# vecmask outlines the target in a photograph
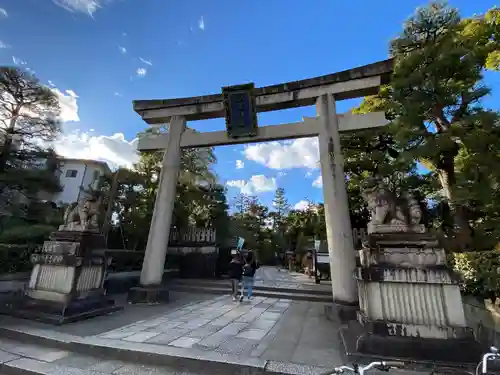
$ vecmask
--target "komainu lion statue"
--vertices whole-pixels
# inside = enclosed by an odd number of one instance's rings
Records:
[[[370,226],[384,225],[393,226],[404,226],[410,229],[419,225],[422,218],[422,209],[416,199],[410,194],[406,194],[402,197],[398,197],[388,189],[386,185],[379,179],[372,178],[365,186],[362,194],[368,205],[371,216]]]
[[[64,216],[64,228],[69,229],[76,227],[80,230],[94,230],[98,229],[98,216],[100,212],[100,207],[102,198],[93,197],[86,197],[79,201],[71,204],[66,210]]]

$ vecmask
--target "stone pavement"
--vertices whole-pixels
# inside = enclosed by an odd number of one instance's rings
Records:
[[[123,352],[120,356],[108,356],[106,349],[99,355],[79,352],[69,343],[70,337],[61,335],[58,340],[68,340],[63,348],[44,344],[28,344],[21,339],[0,339],[0,374],[87,375],[151,375],[155,374],[188,375],[318,375],[336,366],[351,363],[342,356],[334,325],[323,318],[319,304],[307,302],[295,302],[257,298],[247,303],[233,303],[229,296],[191,303],[170,312],[82,339],[88,343],[100,341],[115,342],[114,347]],[[168,360],[160,364],[155,361],[162,352],[169,356],[181,354],[178,360]],[[390,373],[405,375],[422,375],[421,372],[403,370]],[[137,360],[130,351],[131,346],[146,355]],[[170,350],[158,350],[159,346]],[[374,375],[380,375],[380,371],[374,371]]]
[[[327,319],[324,313],[324,303],[265,297],[255,297],[242,303],[234,302],[229,295],[217,296],[171,292],[171,303],[164,305],[129,305],[121,312],[76,323],[56,327],[40,323],[0,316],[0,374],[8,369],[7,373],[29,371],[33,374],[45,374],[98,375],[111,373],[118,375],[162,373],[212,375],[216,373],[239,375],[286,374],[315,375],[337,366],[351,362],[344,355],[343,348],[338,334],[339,324]],[[304,275],[270,267],[261,267],[256,274],[256,285],[286,288],[319,287]],[[331,287],[323,284],[323,288]]]
[[[100,334],[99,338],[148,344],[163,345],[180,348],[190,348],[206,351],[213,351],[240,357],[256,357],[267,360],[273,360],[300,364],[330,367],[344,363],[335,325],[323,317],[323,304],[258,297],[239,303],[234,301],[228,296],[222,296],[205,301],[191,304],[169,313],[150,319],[144,320]]]
[[[213,375],[217,374],[246,375],[270,375],[274,374],[315,375],[342,364],[351,363],[344,356],[338,334],[338,326],[324,317],[324,304],[315,302],[293,301],[282,299],[258,297],[241,303],[233,302],[229,295],[206,299],[173,294],[174,301],[171,305],[147,306],[130,306],[129,311],[136,311],[124,320],[122,314],[128,311],[60,327],[56,327],[10,318],[0,318],[0,374],[93,375],[113,374],[118,375],[174,374]],[[395,373],[417,374],[411,371],[397,371]],[[157,314],[144,314],[150,308]],[[5,332],[18,332],[12,336]]]
[[[330,281],[322,280],[320,284],[315,284],[314,278],[310,278],[304,274],[286,270],[288,269],[277,269],[276,267],[262,266],[257,271],[255,278],[255,286],[261,286],[290,289],[304,289],[329,290],[331,289],[331,285]]]

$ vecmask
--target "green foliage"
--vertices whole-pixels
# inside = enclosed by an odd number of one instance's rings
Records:
[[[33,225],[25,225],[13,227],[5,230],[0,234],[0,243],[9,244],[36,244],[41,245],[46,240],[48,240],[49,235],[57,229],[56,227],[48,225],[40,224]]]
[[[19,272],[28,272],[31,270],[32,266],[30,262],[30,258],[31,254],[37,250],[38,246],[32,245],[15,245],[1,244],[0,242],[0,274],[14,273]]]
[[[492,299],[493,303],[500,292],[500,253],[497,251],[483,251],[479,252],[455,253],[450,256],[451,263],[455,271],[460,274],[463,280],[462,288],[465,293],[484,298]]]
[[[385,135],[392,143],[391,147],[399,153],[395,161],[374,153],[373,159],[378,163],[378,174],[390,178],[395,171],[402,171],[408,184],[405,188],[409,190],[419,190],[420,195],[432,199],[443,208],[440,212],[447,215],[438,218],[441,223],[449,223],[441,228],[445,234],[450,249],[456,250],[484,248],[491,245],[499,234],[492,224],[497,218],[497,192],[500,156],[493,146],[500,141],[499,114],[482,107],[482,99],[490,93],[483,81],[483,69],[498,69],[499,33],[499,10],[493,9],[483,15],[462,20],[457,10],[442,3],[433,3],[417,10],[414,16],[407,21],[401,34],[391,42],[390,50],[395,60],[394,71],[391,84],[382,88],[377,96],[369,97],[354,112],[359,114],[382,109],[392,122]],[[429,175],[422,177],[415,174],[415,161],[420,162],[432,171]],[[355,165],[361,156],[351,158]]]
[[[181,155],[181,162],[176,195],[172,220],[172,226],[180,230],[190,226],[215,228],[217,232],[217,239],[223,243],[229,230],[228,206],[226,200],[226,192],[223,186],[217,183],[217,178],[211,168],[216,159],[211,148],[201,148],[199,149],[183,149]],[[112,230],[110,237],[114,239],[107,244],[113,247],[134,250],[144,250],[147,242],[150,224],[152,218],[163,156],[163,151],[141,153],[139,162],[134,166],[134,170],[120,169],[115,177],[117,181],[117,190],[116,197],[113,202],[113,211],[117,216],[120,226]],[[163,129],[149,129],[138,136],[161,133]]]
[[[41,84],[35,76],[25,71],[16,68],[0,67],[0,106],[2,110],[2,115],[0,119],[0,206],[2,227],[12,226],[8,222],[24,220],[26,226],[36,223],[54,224],[57,222],[49,207],[45,207],[41,200],[41,193],[51,193],[62,191],[56,171],[59,167],[59,160],[54,151],[46,146],[50,142],[62,131],[58,119],[60,112],[58,97],[53,91]]]

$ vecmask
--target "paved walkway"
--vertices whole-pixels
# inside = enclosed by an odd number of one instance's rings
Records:
[[[214,351],[241,357],[257,357],[262,359],[329,367],[343,363],[335,326],[322,316],[323,304],[256,297],[250,301],[235,302],[228,296],[223,296],[185,306],[164,315],[138,322],[100,334],[100,338],[148,344],[163,345],[180,348],[192,348],[196,350]]]
[[[1,317],[0,329],[16,331],[66,343],[60,349],[45,347],[43,343],[29,344],[17,338],[0,340],[0,368],[29,370],[33,373],[44,374],[103,375],[108,374],[123,375],[160,373],[178,375],[179,368],[168,369],[161,366],[136,364],[132,358],[101,358],[81,354],[72,349],[71,341],[80,345],[101,345],[127,351],[131,350],[153,355],[172,356],[185,359],[197,359],[202,367],[193,372],[185,370],[194,375],[234,374],[239,375],[248,375],[252,369],[262,369],[251,373],[260,374],[265,367],[267,373],[316,374],[352,361],[345,358],[338,333],[339,325],[326,319],[324,312],[324,303],[261,297],[234,303],[229,295],[216,297],[184,293],[172,293],[172,302],[163,306],[129,305],[123,312],[58,327],[17,319]],[[258,270],[256,284],[289,288],[305,288],[311,281],[303,275],[277,270],[271,267],[263,267]],[[224,362],[237,363],[239,371],[216,371],[205,367],[212,362]],[[402,374],[415,375],[411,372],[397,371]],[[151,357],[147,357],[142,363],[149,363]]]
[[[255,285],[260,286],[266,286],[280,288],[303,289],[313,289],[328,290],[332,287],[330,281],[323,281],[319,284],[315,284],[314,278],[310,278],[304,274],[296,272],[291,272],[286,269],[282,269],[278,270],[276,267],[262,266],[257,271],[255,278]]]

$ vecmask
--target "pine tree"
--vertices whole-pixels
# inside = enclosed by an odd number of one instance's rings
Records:
[[[290,206],[286,197],[284,188],[276,188],[275,196],[272,203],[273,207],[272,217],[273,221],[273,229],[276,231],[280,231],[284,223],[285,218],[290,209]]]
[[[391,85],[382,89],[378,96],[365,99],[359,110],[366,111],[384,109],[392,122],[390,132],[401,153],[401,157],[410,160],[419,160],[432,170],[441,187],[441,198],[448,207],[453,220],[453,248],[464,248],[471,247],[471,229],[469,223],[470,189],[463,189],[460,161],[472,158],[478,167],[478,177],[486,178],[486,170],[497,170],[500,165],[496,152],[489,146],[499,141],[498,114],[481,107],[481,99],[490,93],[484,85],[482,72],[488,66],[496,69],[494,62],[498,49],[498,11],[494,10],[483,16],[462,20],[457,10],[440,3],[432,3],[427,7],[418,9],[414,16],[407,21],[402,34],[391,42],[391,52],[395,60],[394,70]],[[486,184],[491,189],[491,184]]]
[[[29,73],[15,68],[1,67],[0,72],[0,205],[5,213],[10,215],[16,210],[14,206],[22,201],[21,207],[37,200],[38,194],[42,191],[50,193],[60,191],[61,187],[55,172],[58,168],[58,159],[53,150],[49,147],[50,141],[54,140],[61,131],[60,123],[58,119],[60,111],[58,99],[55,93],[41,84],[35,76]]]

